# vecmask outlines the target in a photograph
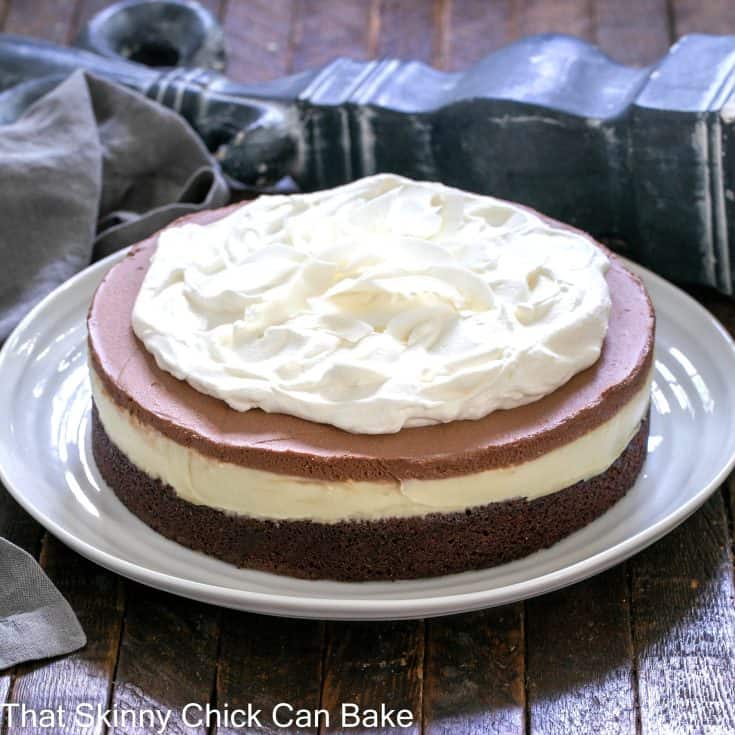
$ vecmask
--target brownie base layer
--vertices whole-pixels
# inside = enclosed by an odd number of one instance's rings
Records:
[[[171,487],[139,470],[108,438],[95,408],[93,412],[92,444],[94,457],[101,475],[128,509],[160,534],[183,545],[242,567],[304,578],[349,581],[388,580],[428,577],[490,567],[516,559],[550,546],[591,522],[618,501],[635,482],[647,454],[648,418],[620,456],[604,473],[545,497],[532,500],[516,499],[451,513],[433,513],[426,516],[324,524],[302,520],[265,520],[229,514],[206,506],[195,505],[178,498]]]

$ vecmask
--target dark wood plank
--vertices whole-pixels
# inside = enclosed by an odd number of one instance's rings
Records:
[[[9,5],[4,24],[4,32],[37,37],[63,44],[68,42],[73,31],[75,14],[79,0],[34,0],[30,3],[26,0],[9,0]]]
[[[673,29],[676,36],[692,33],[735,34],[735,4],[730,0],[708,0],[704,3],[700,0],[670,0],[672,9],[672,19]]]
[[[3,29],[9,10],[9,0],[0,0],[0,29]]]
[[[628,583],[625,565],[620,565],[609,572],[553,594],[526,602],[527,685],[529,720],[528,733],[563,734],[572,732],[588,732],[600,735],[635,732],[635,685],[630,627]]]
[[[453,0],[451,7],[447,67],[454,70],[463,69],[509,42],[513,36],[513,25],[510,0],[500,0],[490,3],[485,0]]]
[[[731,335],[735,335],[735,299],[706,288],[698,288],[695,287],[686,289],[690,295],[698,301],[714,315],[727,328]]]
[[[8,702],[14,678],[14,667],[8,670],[0,671],[0,704],[4,704]],[[0,733],[5,733],[6,723],[5,711],[0,709]]]
[[[424,734],[431,735],[514,735],[524,732],[525,693],[524,688],[524,663],[523,604],[518,604],[481,612],[427,621],[423,706]]]
[[[39,551],[43,532],[42,527],[35,521],[21,508],[4,488],[0,484],[0,536],[19,546],[37,558]]]
[[[62,729],[65,734],[90,732],[83,719],[76,722],[72,716],[79,704],[105,707],[108,701],[117,654],[124,606],[122,583],[119,577],[82,558],[48,535],[44,541],[40,561],[49,576],[74,609],[88,637],[88,644],[84,649],[57,659],[19,665],[9,701],[37,710],[61,707],[70,714],[67,726]],[[7,734],[34,732],[17,724],[7,729]]]
[[[656,733],[735,732],[735,617],[731,542],[722,495],[718,493],[683,526],[632,560],[633,636],[637,662],[642,734],[647,735]]]
[[[452,0],[434,0],[434,45],[432,59],[432,64],[439,69],[448,69],[450,60],[451,42],[452,4]]]
[[[133,583],[126,583],[128,602],[112,699],[113,708],[139,710],[171,711],[167,732],[207,733],[208,727],[184,728],[183,708],[190,703],[208,704],[214,687],[219,631],[219,611],[207,605],[149,589]],[[122,727],[111,730],[118,735],[125,735],[126,729]],[[198,713],[190,712],[192,717]]]
[[[341,0],[298,0],[294,17],[292,69],[296,71],[321,66],[337,57],[344,56],[356,59],[368,59],[372,35],[375,31],[376,16],[374,4],[368,2],[362,3],[348,3]]]
[[[249,702],[262,709],[261,725],[274,729],[292,720],[294,725],[277,728],[278,733],[317,733],[319,728],[315,717],[310,726],[298,725],[296,710],[303,709],[314,711],[319,707],[324,630],[324,624],[317,622],[292,620],[225,611],[223,617],[215,699],[219,706],[227,703],[231,711],[237,708],[246,709]],[[257,728],[244,727],[238,728],[236,723],[212,729],[219,735],[236,735],[261,732]],[[282,707],[278,709],[273,722],[274,707],[281,703],[288,703],[294,711]]]
[[[449,68],[461,69],[508,42],[525,34],[556,31],[578,35],[596,43],[615,60],[628,64],[649,64],[665,54],[671,44],[670,21],[666,0],[597,0],[593,3],[578,2],[544,3],[513,3],[509,0],[491,3],[480,0],[453,0],[451,22]]]
[[[379,7],[379,32],[376,50],[376,56],[426,61],[432,62],[438,49],[439,41],[435,23],[439,7],[438,3],[421,0],[382,0]]]
[[[512,28],[511,35],[516,38],[532,34],[556,32],[574,35],[594,42],[594,15],[589,0],[555,0],[552,4],[545,0],[516,0],[512,6]]]
[[[295,5],[295,0],[228,0],[223,12],[223,21],[228,51],[228,76],[236,80],[253,82],[266,80],[282,76],[291,69],[292,50],[291,45],[292,27]]]
[[[667,0],[597,0],[595,8],[595,39],[599,46],[612,58],[622,63],[634,65],[645,65],[653,63],[665,54],[672,42]]]
[[[378,708],[383,704],[386,708],[398,710],[405,709],[411,713],[411,725],[404,727],[368,727],[361,731],[373,733],[400,733],[404,735],[413,735],[421,732],[421,685],[423,677],[424,643],[424,624],[418,621],[372,623],[335,623],[328,625],[322,696],[322,707],[329,712],[330,724],[321,731],[327,733],[356,732],[342,727],[351,723],[342,721],[341,710],[344,703],[355,704],[362,710]]]

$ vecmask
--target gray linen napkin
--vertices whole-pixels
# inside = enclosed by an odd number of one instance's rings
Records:
[[[0,127],[0,342],[36,302],[93,260],[143,238],[181,215],[226,204],[230,193],[218,167],[196,135],[180,117],[133,92],[79,71],[34,101],[32,94],[21,117]],[[0,538],[0,669],[25,660],[67,653],[85,644],[85,637],[71,609],[31,556]]]
[[[183,214],[226,204],[229,194],[224,177],[200,140],[181,117],[133,92],[79,71],[30,106],[18,120],[0,128],[0,251],[4,263],[0,278],[0,341],[6,338],[13,327],[32,305],[91,261],[142,238]]]
[[[86,637],[72,609],[30,554],[0,538],[0,670],[20,662],[64,654],[86,645]]]

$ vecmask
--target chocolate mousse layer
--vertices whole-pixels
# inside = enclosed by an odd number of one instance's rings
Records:
[[[451,513],[434,513],[420,517],[383,519],[372,521],[344,521],[328,524],[305,521],[274,521],[229,514],[206,506],[192,504],[177,497],[173,489],[141,471],[109,440],[95,410],[93,417],[93,455],[102,476],[129,510],[162,535],[181,544],[239,566],[298,577],[356,581],[406,579],[449,574],[501,564],[548,547],[597,518],[625,494],[638,476],[646,455],[648,424],[647,418],[622,454],[604,473],[553,494],[531,501],[516,499]]]
[[[608,420],[645,386],[653,361],[654,313],[641,281],[612,256],[607,277],[612,300],[609,328],[599,361],[545,398],[508,411],[496,411],[482,419],[406,429],[390,435],[361,435],[283,414],[268,414],[259,410],[237,412],[218,399],[201,393],[159,368],[132,331],[131,312],[155,246],[155,236],[133,248],[127,257],[111,269],[96,292],[88,317],[91,366],[113,400],[143,422],[176,442],[217,459],[265,471],[332,481],[362,480],[437,479],[474,473],[529,461],[576,439]],[[194,214],[188,221],[204,224],[226,216],[233,208]]]

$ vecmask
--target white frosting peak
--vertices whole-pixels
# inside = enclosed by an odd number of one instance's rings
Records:
[[[584,236],[548,224],[529,211],[503,201],[391,175],[376,175],[333,190],[303,195],[262,197],[211,225],[188,224],[163,231],[134,307],[132,327],[161,368],[240,411],[255,408],[290,414],[358,433],[393,433],[405,427],[481,417],[499,408],[512,408],[541,398],[596,361],[607,329],[610,301],[605,277],[608,262],[603,252]]]

